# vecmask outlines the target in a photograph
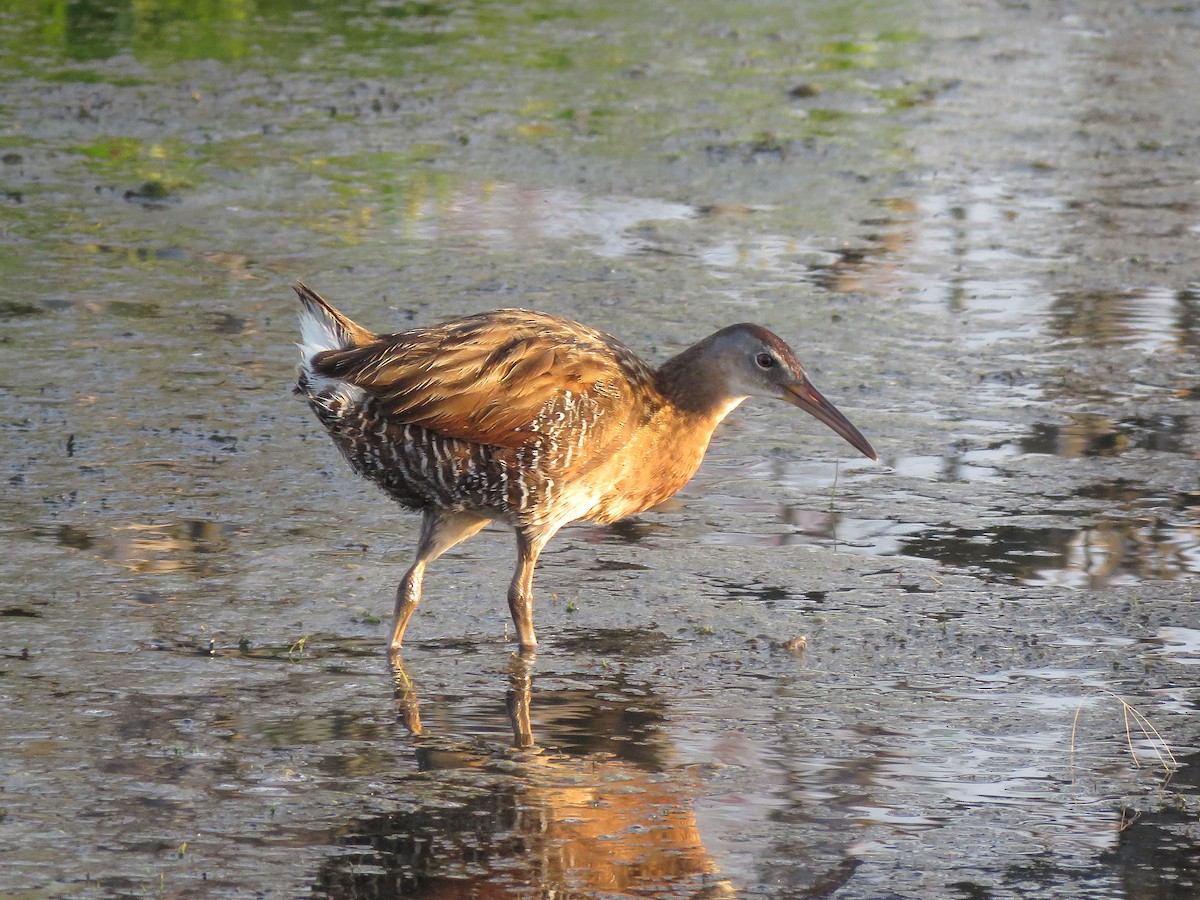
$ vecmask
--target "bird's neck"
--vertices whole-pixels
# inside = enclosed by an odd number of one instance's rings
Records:
[[[714,371],[706,353],[706,346],[702,341],[663,363],[656,373],[656,387],[663,397],[679,416],[694,428],[707,429],[710,435],[725,417],[747,397],[730,394],[723,377]]]
[[[730,392],[721,373],[715,371],[702,343],[688,349],[664,363],[656,374],[657,387],[666,403],[655,424],[662,446],[671,448],[664,458],[673,457],[670,467],[676,470],[678,487],[690,479],[700,465],[714,432],[726,416],[747,398]]]
[[[713,389],[711,376],[693,348],[666,362],[655,374],[653,387],[656,398],[643,410],[649,415],[630,435],[630,440],[615,457],[610,475],[612,489],[587,516],[595,521],[605,523],[651,508],[674,494],[690,480],[700,466],[713,433],[722,420],[744,397],[730,397],[724,389]]]

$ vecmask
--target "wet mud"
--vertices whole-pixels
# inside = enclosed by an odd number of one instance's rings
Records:
[[[10,896],[1181,898],[1200,893],[1197,576],[1200,572],[1200,322],[1196,268],[1199,17],[1184,4],[850,4],[355,4],[136,4],[14,4],[0,14],[0,559],[0,893]],[[296,360],[292,279],[300,277],[363,320],[397,328],[501,306],[533,306],[611,331],[647,358],[659,361],[723,324],[753,320],[795,345],[818,386],[868,435],[882,462],[850,459],[837,439],[783,404],[747,403],[721,427],[701,471],[670,506],[608,528],[573,525],[548,546],[537,579],[538,655],[514,658],[504,592],[514,558],[511,533],[491,527],[432,565],[402,662],[383,654],[395,585],[409,563],[419,524],[353,478],[291,388]]]

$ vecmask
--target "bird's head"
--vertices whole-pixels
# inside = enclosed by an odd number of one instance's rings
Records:
[[[712,368],[724,377],[724,387],[728,397],[739,400],[752,396],[780,399],[805,411],[825,424],[868,458],[877,460],[878,456],[868,441],[848,419],[815,388],[795,353],[788,344],[769,330],[753,324],[739,324],[722,329],[708,339]]]

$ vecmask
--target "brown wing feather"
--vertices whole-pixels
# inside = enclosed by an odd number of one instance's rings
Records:
[[[649,415],[654,407],[653,372],[626,347],[602,332],[550,315],[521,310],[500,310],[430,327],[384,336],[368,346],[318,354],[312,362],[317,373],[358,386],[378,400],[389,417],[463,440],[509,448],[525,447],[541,439],[539,422],[562,404],[567,393],[601,407],[592,436],[604,444],[601,432],[627,427],[630,419]],[[645,388],[650,388],[651,402],[645,405]]]

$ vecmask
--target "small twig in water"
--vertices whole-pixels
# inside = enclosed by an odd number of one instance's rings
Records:
[[[1076,737],[1078,722],[1084,705],[1081,702],[1076,708],[1072,723],[1070,738],[1070,753],[1073,760],[1076,749]]]
[[[829,509],[830,535],[833,541],[832,548],[836,552],[838,548],[837,519],[837,515],[834,508],[837,494],[840,460],[835,460],[835,472],[830,494]]]
[[[1118,828],[1118,832],[1122,832],[1126,830],[1138,821],[1141,817],[1141,812],[1134,810],[1122,810],[1120,822]]]
[[[1121,700],[1124,725],[1127,744],[1131,757],[1135,767],[1140,767],[1140,762],[1138,761],[1135,749],[1133,745],[1131,731],[1129,721],[1129,706]]]
[[[1168,776],[1178,770],[1180,766],[1169,745],[1158,730],[1146,716],[1120,696],[1111,691],[1100,689],[1100,693],[1115,699],[1121,705],[1126,741],[1131,759],[1135,767],[1141,768],[1142,765],[1138,757],[1132,734],[1135,727],[1150,745],[1158,761]],[[1082,703],[1076,709],[1071,728],[1070,751],[1073,757],[1076,749],[1076,737],[1078,724],[1082,709]]]
[[[304,655],[309,635],[303,635],[292,644],[290,646],[288,652],[289,659],[294,661],[299,658],[302,658]]]
[[[1144,737],[1149,741],[1160,763],[1167,772],[1174,772],[1179,768],[1179,764],[1166,741],[1155,727],[1144,714],[1118,697],[1124,708],[1127,718],[1131,716]]]

